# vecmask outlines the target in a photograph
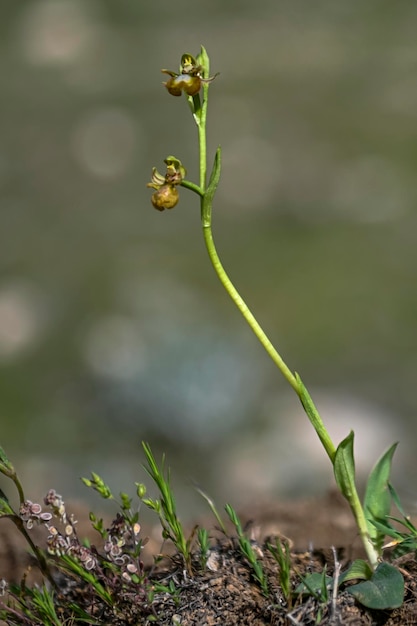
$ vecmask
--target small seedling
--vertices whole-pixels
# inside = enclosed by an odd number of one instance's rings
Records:
[[[142,502],[148,507],[156,512],[163,530],[163,538],[171,540],[184,559],[184,563],[188,571],[191,572],[191,552],[192,536],[187,540],[185,537],[184,529],[176,513],[176,505],[174,496],[170,482],[170,470],[165,474],[165,457],[163,457],[161,466],[160,468],[156,462],[150,447],[147,443],[143,442],[142,444],[148,464],[145,469],[157,486],[160,494],[160,500],[155,500],[151,498],[142,497]],[[138,491],[138,496],[143,490],[143,485],[137,485]]]
[[[172,600],[176,607],[178,606],[180,593],[175,584],[171,578],[168,585],[164,585],[160,583],[156,582],[153,583],[152,588],[149,592],[148,597],[149,602],[152,603],[155,598],[155,594],[164,594],[169,596]]]
[[[261,587],[264,594],[268,596],[268,584],[267,579],[261,564],[258,559],[254,547],[249,539],[245,536],[239,517],[231,505],[227,504],[225,507],[226,512],[230,520],[233,524],[236,530],[237,534],[240,551],[250,565],[254,577]]]
[[[203,570],[206,568],[209,555],[209,551],[210,547],[208,531],[204,528],[199,528],[197,532],[197,542],[199,547],[200,553],[200,565]]]
[[[281,539],[277,537],[274,544],[268,543],[267,547],[270,552],[278,564],[279,570],[278,574],[280,586],[284,597],[288,607],[291,607],[292,601],[292,593],[290,580],[291,568],[291,557],[289,543],[287,540],[281,541]]]
[[[336,620],[336,603],[338,587],[339,565],[336,561],[336,555],[335,557],[336,566],[335,575],[332,577],[327,575],[327,568],[326,564],[321,572],[315,572],[302,577],[302,581],[295,590],[294,594],[311,596],[316,601],[318,606],[315,623],[320,624],[326,606],[330,604],[331,616],[330,624]]]

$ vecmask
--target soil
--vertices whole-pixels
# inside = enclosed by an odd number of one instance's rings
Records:
[[[299,585],[301,576],[314,572],[322,572],[326,565],[328,575],[333,575],[336,557],[344,570],[352,559],[363,556],[351,514],[344,501],[338,494],[330,493],[323,498],[284,503],[259,503],[240,513],[246,532],[268,579],[269,595],[265,596],[253,576],[253,572],[238,548],[237,541],[232,532],[227,537],[216,531],[211,520],[198,520],[206,528],[212,527],[212,548],[207,566],[204,570],[196,566],[193,573],[185,572],[181,558],[174,554],[164,558],[155,569],[153,556],[160,553],[161,544],[159,539],[151,539],[144,549],[144,558],[148,558],[147,567],[152,567],[152,580],[168,586],[172,580],[179,592],[177,597],[164,593],[155,594],[152,606],[154,623],[163,626],[235,626],[291,625],[356,626],[404,626],[417,624],[417,564],[415,554],[411,553],[395,561],[405,579],[405,596],[403,606],[392,610],[380,611],[365,609],[346,590],[338,592],[336,597],[321,601],[310,596],[294,595],[289,604],[279,585],[279,567],[266,547],[267,541],[274,542],[276,537],[288,539],[291,550],[291,585],[293,590]],[[14,527],[6,520],[0,520],[0,576],[11,582],[20,582],[23,574],[32,568],[27,582],[39,580],[39,575]],[[96,607],[100,625],[113,624],[117,626],[147,624],[151,622],[133,616],[126,607],[117,616],[107,615],[104,607]],[[62,594],[71,594],[71,599],[82,605],[87,589],[77,586],[69,590],[68,581],[62,580]],[[85,509],[77,511],[79,534],[91,535],[91,529]],[[155,529],[148,529],[151,537],[155,537]]]

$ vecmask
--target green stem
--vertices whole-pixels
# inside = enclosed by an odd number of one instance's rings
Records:
[[[15,473],[12,479],[17,489],[19,496],[20,503],[21,505],[25,501],[25,497],[22,485],[16,473]]]
[[[313,401],[298,375],[293,374],[271,342],[228,276],[219,258],[213,239],[211,224],[211,198],[207,198],[207,194],[201,198],[203,234],[210,260],[221,283],[268,354],[299,397],[307,415],[317,434],[333,466],[336,452],[335,446]],[[362,541],[370,563],[374,570],[378,564],[378,555],[370,539],[363,509],[355,487],[354,491],[348,501],[357,524]]]
[[[217,253],[212,234],[211,223],[211,213],[213,190],[209,189],[210,193],[206,193],[207,155],[206,127],[207,123],[207,114],[209,83],[203,83],[203,95],[201,108],[195,118],[198,127],[199,145],[200,179],[201,203],[201,214],[204,238],[209,256],[211,262],[223,286],[267,352],[294,390],[299,393],[298,384],[296,379],[281,357],[232,283],[223,266]],[[204,54],[204,78],[208,80],[210,72],[208,56]],[[214,166],[220,168],[220,162]]]
[[[271,342],[264,331],[235,287],[228,276],[218,256],[213,239],[211,225],[206,222],[203,225],[203,233],[206,246],[210,260],[223,286],[235,304],[266,351],[273,361],[278,367],[286,379],[298,395],[299,391],[297,380]]]
[[[203,101],[200,120],[198,124],[198,129],[200,152],[200,188],[204,193],[206,189],[207,158],[206,133],[206,115],[207,105],[208,85],[203,88]]]
[[[181,185],[181,186],[190,190],[196,193],[201,197],[205,196],[204,195],[204,192],[199,186],[192,182],[187,180],[182,180]]]
[[[362,504],[360,501],[355,485],[353,492],[348,500],[351,509],[356,521],[364,548],[371,566],[374,571],[379,564],[379,555],[373,544],[369,535],[367,524]]]
[[[207,114],[208,101],[209,83],[203,83],[202,94],[202,101],[201,108],[196,119],[197,127],[198,125],[199,147],[199,158],[200,180],[200,188],[204,193],[206,190],[207,164],[207,145],[206,136]],[[209,58],[204,48],[202,46],[203,74],[203,78],[208,80],[210,73]]]
[[[54,588],[56,588],[57,584],[52,575],[48,566],[47,561],[43,553],[36,545],[29,534],[26,530],[23,520],[17,515],[13,515],[11,518],[13,522],[23,536],[31,548],[38,562],[40,570]]]
[[[297,392],[305,412],[314,428],[323,446],[326,451],[333,466],[335,461],[336,449],[325,426],[317,409],[308,391],[304,385],[299,375],[296,372],[295,376],[298,384],[298,388]]]

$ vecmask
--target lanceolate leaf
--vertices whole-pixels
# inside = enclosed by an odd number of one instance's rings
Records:
[[[385,522],[390,512],[391,502],[391,494],[389,488],[389,481],[393,455],[397,446],[397,442],[388,449],[378,461],[369,476],[367,483],[363,506],[367,522],[368,530],[370,536],[377,550],[380,551],[384,540],[384,532],[371,522],[375,521]]]
[[[9,516],[14,515],[14,512],[9,503],[8,499],[1,489],[0,490],[0,516]]]
[[[214,160],[213,167],[210,177],[209,184],[206,192],[209,197],[210,201],[212,201],[214,195],[218,185],[220,179],[221,167],[221,150],[220,145],[216,151]]]
[[[334,461],[334,471],[336,482],[340,490],[346,499],[350,502],[356,493],[355,480],[355,468],[353,448],[354,434],[352,430],[349,435],[341,442],[337,448]]]

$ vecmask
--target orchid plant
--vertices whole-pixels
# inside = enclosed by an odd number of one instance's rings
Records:
[[[189,53],[182,55],[179,71],[161,70],[170,77],[164,84],[169,94],[176,97],[184,96],[190,109],[198,131],[199,163],[199,184],[186,179],[186,169],[179,159],[171,155],[165,159],[166,171],[162,176],[154,167],[148,187],[153,188],[152,204],[159,211],[175,208],[179,201],[179,186],[195,193],[200,199],[201,224],[205,243],[210,261],[223,287],[229,295],[267,353],[297,395],[333,467],[336,484],[351,507],[368,560],[355,562],[350,571],[345,573],[344,580],[363,578],[367,582],[349,587],[349,591],[354,594],[357,586],[359,593],[363,593],[363,584],[370,584],[373,592],[377,587],[378,609],[399,606],[402,602],[404,588],[401,575],[394,566],[381,562],[384,539],[386,534],[386,521],[390,513],[392,498],[390,487],[390,477],[392,460],[397,444],[393,444],[378,461],[369,476],[363,500],[359,497],[356,483],[354,453],[354,434],[352,430],[339,444],[335,445],[300,375],[289,368],[264,331],[225,271],[215,246],[212,230],[212,219],[213,203],[221,172],[221,148],[217,148],[211,170],[208,175],[207,156],[207,119],[210,88],[217,75],[210,76],[210,60],[205,48],[201,46],[201,51],[195,58]],[[387,580],[395,591],[394,597],[383,593],[381,583],[382,569],[384,586]]]

